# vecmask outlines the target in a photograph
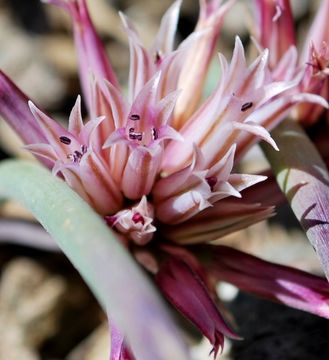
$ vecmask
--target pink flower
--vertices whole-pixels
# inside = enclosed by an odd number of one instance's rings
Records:
[[[329,32],[327,24],[329,9],[329,0],[323,0],[314,19],[313,23],[304,41],[303,49],[300,54],[297,53],[294,26],[294,22],[289,0],[254,0],[254,4],[256,15],[257,28],[255,32],[256,38],[262,47],[270,49],[270,63],[273,77],[278,80],[288,80],[300,73],[302,79],[298,87],[298,91],[320,95],[325,99],[329,99],[328,87],[329,75]],[[313,104],[302,102],[296,109],[294,116],[302,123],[306,126],[313,125],[324,111],[324,107],[317,104]]]
[[[73,20],[83,94],[89,110],[89,120],[82,122],[79,96],[71,113],[67,130],[29,101],[31,113],[27,108],[26,98],[4,74],[0,72],[0,112],[22,137],[31,152],[51,162],[54,174],[58,174],[86,201],[94,208],[121,237],[143,265],[157,274],[157,280],[162,290],[178,309],[196,324],[212,343],[215,355],[223,343],[224,335],[236,338],[235,333],[229,329],[214,304],[205,281],[199,275],[200,262],[181,247],[169,249],[163,245],[170,241],[181,245],[208,242],[271,216],[274,208],[255,203],[244,197],[245,190],[267,178],[263,176],[234,173],[235,165],[251,145],[260,140],[265,140],[278,150],[269,132],[297,103],[309,101],[324,105],[322,97],[299,91],[301,77],[294,73],[288,79],[276,80],[271,74],[268,62],[268,50],[264,50],[250,66],[246,62],[241,40],[236,38],[234,52],[230,63],[220,54],[219,59],[222,75],[214,92],[205,101],[201,100],[201,91],[210,60],[213,54],[224,15],[232,4],[232,0],[222,6],[219,0],[200,1],[201,11],[195,32],[174,51],[173,46],[180,1],[176,1],[165,14],[153,45],[149,50],[142,45],[133,24],[122,14],[122,20],[129,39],[131,59],[128,100],[124,97],[89,16],[85,0],[47,0],[66,9]],[[146,248],[144,254],[135,250],[149,243],[157,248],[160,260]],[[118,352],[126,351],[120,338],[117,344]]]
[[[255,30],[256,39],[258,40],[262,47],[270,50],[270,64],[271,68],[275,67],[290,47],[296,45],[294,25],[294,22],[290,5],[290,0],[253,0],[257,27]]]

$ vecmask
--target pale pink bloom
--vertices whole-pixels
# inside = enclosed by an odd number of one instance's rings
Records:
[[[319,7],[316,15],[310,28],[306,38],[304,41],[304,46],[300,58],[301,64],[309,60],[309,53],[311,44],[318,51],[320,51],[324,44],[324,43],[329,44],[329,30],[328,26],[329,6],[329,0],[322,0],[322,1]]]
[[[202,97],[202,92],[204,83],[212,57],[216,48],[218,38],[225,15],[235,2],[235,0],[231,0],[222,5],[223,0],[200,0],[200,12],[198,21],[195,30],[198,33],[202,34],[192,45],[189,49],[183,62],[183,67],[179,77],[177,87],[183,90],[181,95],[178,99],[175,109],[174,124],[176,128],[181,128],[189,117],[193,114],[199,105]]]
[[[255,10],[256,22],[258,26],[255,30],[255,35],[262,47],[270,50],[270,66],[271,68],[275,67],[286,52],[290,47],[295,45],[296,42],[295,37],[294,22],[290,5],[290,0],[253,0]]]
[[[173,47],[180,1],[176,1],[164,16],[153,46],[148,50],[143,47],[131,22],[122,14],[124,26],[129,38],[131,59],[128,100],[124,99],[88,13],[85,0],[47,0],[64,8],[72,14],[76,44],[78,49],[82,87],[89,111],[89,121],[82,122],[79,97],[72,111],[67,130],[30,103],[31,113],[27,108],[24,97],[5,75],[0,72],[0,112],[24,139],[29,150],[51,162],[54,174],[60,174],[73,189],[91,205],[124,240],[125,244],[133,249],[151,242],[156,247],[168,241],[184,244],[208,242],[264,219],[273,213],[273,208],[244,197],[245,190],[264,180],[264,176],[234,173],[234,167],[250,146],[261,138],[278,150],[269,132],[290,110],[297,102],[306,101],[324,104],[319,96],[302,93],[299,89],[301,77],[294,73],[287,79],[275,80],[268,66],[268,50],[264,50],[251,65],[247,65],[241,41],[237,37],[232,59],[230,63],[220,54],[219,59],[222,75],[214,92],[199,107],[202,86],[215,45],[223,17],[232,2],[221,6],[218,0],[200,1],[201,11],[196,31],[174,51]],[[223,334],[236,338],[235,334],[224,323],[204,285],[196,276],[198,266],[187,260],[186,249],[182,262],[171,259],[176,254],[160,248],[160,258],[170,258],[160,264],[146,256],[139,256],[140,263],[146,261],[154,269],[159,269],[161,288],[177,307],[201,329],[212,342],[215,354],[223,342]],[[190,66],[196,49],[201,53]],[[26,128],[19,125],[19,120],[26,121]],[[178,293],[181,283],[187,287]],[[120,339],[117,348],[123,349]]]
[[[238,159],[244,154],[257,137],[269,142],[275,148],[275,144],[267,130],[271,130],[286,115],[293,105],[301,101],[309,101],[326,105],[325,101],[319,97],[297,91],[301,77],[297,76],[289,81],[273,81],[269,75],[268,60],[268,51],[264,50],[249,67],[246,63],[242,42],[237,37],[231,64],[220,54],[220,63],[222,76],[214,92],[199,108],[180,130],[180,134],[184,137],[184,143],[180,144],[173,142],[169,144],[162,164],[166,174],[170,174],[189,163],[193,156],[193,148],[192,144],[196,144],[202,152],[205,158],[205,167],[209,168],[215,165],[227,152],[235,142],[237,147],[236,151]]]
[[[307,64],[306,72],[302,84],[302,89],[306,91],[321,95],[321,96],[329,101],[329,29],[328,25],[329,9],[329,0],[323,0],[314,19],[313,23],[306,38],[302,52],[300,56],[300,64]],[[304,103],[299,105],[296,109],[297,111],[296,117],[305,125],[310,125],[316,122],[324,111],[322,107]]]
[[[88,202],[102,215],[119,210],[123,201],[123,197],[118,187],[110,175],[110,170],[108,165],[98,153],[94,151],[93,142],[94,130],[104,118],[96,118],[91,120],[84,125],[81,117],[80,102],[79,96],[71,113],[67,130],[46,115],[30,102],[30,107],[31,111],[34,116],[48,143],[30,144],[25,147],[33,153],[54,162],[53,171],[54,174],[61,173],[69,185],[83,198]]]
[[[299,56],[296,47],[296,43],[294,29],[294,21],[289,0],[254,0],[256,14],[257,28],[255,32],[256,38],[262,48],[270,48],[270,66],[273,78],[279,80],[290,80],[299,73],[302,79],[296,91],[310,93],[322,96],[325,99],[329,99],[328,85],[329,73],[328,69],[329,63],[329,32],[328,28],[329,0],[323,0],[314,19],[313,23],[304,41],[303,48]],[[324,107],[320,105],[303,102],[297,106],[293,116],[295,117],[306,126],[313,124],[320,116],[324,112]]]
[[[152,223],[154,218],[154,209],[152,204],[146,200],[146,196],[143,196],[140,202],[135,206],[130,209],[122,210],[118,212],[113,216],[107,216],[106,220],[108,224],[126,236],[127,238],[132,240],[139,245],[144,245],[149,242],[152,238],[156,228]]]

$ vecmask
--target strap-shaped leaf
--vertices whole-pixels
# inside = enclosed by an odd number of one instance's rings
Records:
[[[286,196],[294,213],[305,231],[308,238],[311,244],[317,253],[327,278],[329,280],[329,176],[327,168],[317,150],[304,131],[296,122],[288,119],[281,123],[271,134],[279,148],[279,152],[274,151],[271,147],[266,144],[262,145],[263,150],[276,176],[277,181],[282,191]]]
[[[152,286],[126,250],[111,231],[89,205],[85,202],[60,179],[51,175],[49,171],[38,165],[23,161],[11,160],[0,163],[0,195],[15,198],[24,204],[35,216],[57,242],[90,287],[103,307],[125,335],[137,359],[149,360],[160,359],[189,359],[184,344],[165,308]]]

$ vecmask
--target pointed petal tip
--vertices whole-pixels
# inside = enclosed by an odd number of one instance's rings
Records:
[[[292,99],[293,102],[308,102],[320,105],[327,109],[329,108],[329,103],[326,99],[319,95],[308,93],[301,93],[293,96]]]
[[[268,59],[269,55],[269,49],[267,48],[265,48],[262,53],[261,55],[266,61]]]
[[[33,115],[38,114],[36,113],[40,112],[40,109],[30,100],[28,100],[28,105]]]
[[[118,14],[124,25],[125,25],[127,21],[127,17],[124,13],[124,12],[120,10],[119,9]]]
[[[241,39],[239,35],[236,35],[235,38],[235,46],[238,46],[243,48],[243,45]]]
[[[134,31],[133,25],[131,21],[127,15],[124,12],[120,11],[118,13],[123,26],[125,30],[129,33],[132,31]]]

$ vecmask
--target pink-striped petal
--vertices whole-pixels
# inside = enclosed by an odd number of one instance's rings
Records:
[[[274,211],[273,206],[262,206],[258,203],[249,203],[245,201],[243,195],[241,200],[232,198],[225,199],[204,210],[191,219],[176,226],[167,226],[165,236],[168,240],[182,245],[187,244],[193,244],[209,242],[217,240],[226,235],[247,227],[272,216]]]
[[[178,20],[180,7],[183,0],[176,0],[169,8],[164,15],[161,21],[160,28],[157,35],[153,45],[150,50],[150,52],[159,57],[168,54],[173,51],[175,37]]]
[[[53,148],[49,144],[45,144],[43,143],[41,144],[33,144],[25,145],[24,148],[25,149],[29,151],[35,155],[40,157],[45,158],[51,161],[51,162],[55,162],[57,159],[57,155]]]
[[[151,191],[158,173],[162,155],[162,150],[161,146],[157,146],[152,149],[149,149],[142,146],[139,146],[132,150],[123,171],[121,187],[124,195],[130,199],[135,200],[140,198],[144,195],[148,195]]]
[[[129,38],[130,58],[129,83],[129,92],[128,99],[131,104],[140,92],[144,86],[150,79],[155,72],[155,61],[149,53],[144,47],[141,43],[138,34],[133,25],[131,21],[122,13],[119,13],[124,26]]]
[[[294,22],[290,5],[290,0],[254,0],[254,8],[256,15],[257,26],[258,26],[256,37],[259,41],[262,47],[270,49],[270,67],[273,68],[277,65],[285,53],[291,46],[296,44],[295,37]]]
[[[92,22],[87,5],[86,0],[44,0],[44,1],[61,7],[67,10],[72,18],[74,31],[75,43],[78,55],[80,78],[85,99],[90,111],[92,108],[92,99],[90,73],[92,73],[97,79],[101,80],[105,79],[112,83],[114,86],[118,87],[118,82],[111,65],[107,57],[106,52]]]
[[[214,0],[207,1],[203,0],[200,3],[200,14],[195,31],[207,30],[194,44],[190,49],[186,57],[181,73],[179,77],[178,88],[183,90],[176,107],[175,112],[175,120],[174,124],[177,129],[181,128],[186,121],[193,113],[196,109],[201,99],[203,86],[211,59],[214,54],[219,34],[223,21],[225,15],[234,3],[234,0],[229,1],[222,5],[220,1]]]

